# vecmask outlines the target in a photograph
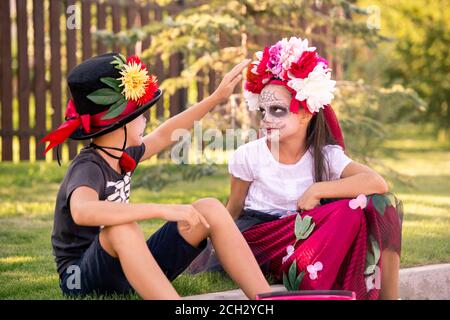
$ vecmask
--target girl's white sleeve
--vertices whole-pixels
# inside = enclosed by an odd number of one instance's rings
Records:
[[[248,149],[245,145],[243,145],[236,149],[229,159],[228,166],[228,170],[231,175],[242,180],[250,182],[254,180],[251,164],[252,162],[250,158],[251,154]]]
[[[335,145],[327,145],[325,148],[325,156],[327,160],[330,170],[330,180],[337,180],[341,178],[342,173],[345,167],[353,160],[347,156],[344,152],[341,146]]]

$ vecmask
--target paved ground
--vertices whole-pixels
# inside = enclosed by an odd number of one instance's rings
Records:
[[[431,299],[441,299],[450,300],[450,264],[438,264],[411,268],[400,269],[400,295],[402,300]],[[233,290],[228,291],[185,297],[186,300],[248,300],[241,290]],[[273,291],[285,291],[286,289],[281,285],[275,285],[271,287]]]

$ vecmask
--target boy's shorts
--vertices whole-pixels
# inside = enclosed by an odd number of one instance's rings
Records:
[[[64,294],[80,296],[91,294],[99,294],[103,295],[118,294],[128,294],[134,291],[125,276],[118,258],[113,257],[106,252],[100,244],[98,234],[95,239],[80,259],[64,270],[60,277],[60,288]],[[207,240],[203,240],[197,248],[189,244],[179,233],[176,222],[167,222],[147,240],[147,244],[150,251],[162,270],[170,281],[174,280],[177,276],[183,272],[188,266],[206,246]]]

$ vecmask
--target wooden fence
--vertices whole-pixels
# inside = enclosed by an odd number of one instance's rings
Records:
[[[151,19],[161,20],[164,14],[174,14],[184,8],[181,1],[173,1],[171,5],[162,8],[152,1],[132,0],[0,0],[0,69],[1,125],[0,133],[1,141],[1,161],[11,161],[18,144],[19,160],[44,159],[44,144],[37,143],[49,131],[58,127],[63,121],[66,104],[70,96],[65,80],[68,72],[81,61],[94,55],[112,51],[120,51],[128,55],[135,54],[135,46],[124,47],[117,44],[108,45],[93,37],[93,32],[102,29],[118,32],[137,26],[146,25]],[[167,66],[160,60],[156,62],[153,72],[157,75],[161,83],[165,78],[178,75],[182,67],[182,56],[174,53]],[[180,112],[186,104],[187,94],[186,90],[179,90],[169,98],[170,115]],[[74,15],[74,8],[82,13],[80,27],[69,28],[66,21]],[[69,141],[68,146],[70,160],[76,155],[79,145],[76,141]],[[156,117],[164,116],[164,103],[161,99],[156,108]],[[152,41],[149,37],[141,43],[142,50],[147,49]],[[57,157],[54,150],[53,158]]]
[[[151,41],[150,37],[141,42],[139,46],[125,46],[116,43],[106,44],[93,36],[96,30],[106,30],[118,32],[145,25],[152,21],[160,21],[164,16],[176,14],[187,7],[182,0],[172,0],[168,6],[159,7],[154,0],[0,0],[0,117],[1,161],[22,160],[43,160],[45,145],[38,142],[50,131],[58,127],[63,122],[65,107],[71,96],[66,84],[66,77],[69,71],[80,62],[94,55],[112,51],[125,53],[128,55],[135,54],[136,47],[143,51],[150,46]],[[186,107],[188,89],[181,89],[159,101],[151,116],[158,118],[179,113]],[[183,55],[175,52],[166,63],[157,59],[152,71],[158,76],[160,83],[166,78],[179,75],[183,67]],[[203,70],[209,79],[207,84],[200,83],[193,89],[198,101],[214,90],[219,79],[213,70]],[[64,147],[65,153],[71,160],[77,153],[81,143],[69,140]],[[279,39],[277,35],[271,33],[253,36],[256,43],[269,44]],[[325,56],[332,62],[337,79],[342,73],[342,66],[328,55]],[[68,25],[69,20],[73,22],[74,11],[80,13],[80,25],[74,28]],[[321,52],[325,54],[324,44],[316,43]],[[327,33],[322,27],[314,32]],[[56,160],[56,150],[53,150],[52,158]]]

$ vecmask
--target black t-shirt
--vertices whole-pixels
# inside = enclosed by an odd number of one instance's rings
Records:
[[[70,209],[70,198],[73,191],[77,188],[82,186],[86,186],[96,190],[99,196],[99,200],[104,200],[114,202],[128,203],[130,192],[132,172],[121,174],[115,171],[97,151],[91,148],[85,147],[80,152],[74,159],[70,165],[58,192],[55,208],[54,224],[51,241],[59,275],[70,265],[75,261],[79,259],[95,238],[100,233],[100,227],[93,227],[79,226],[73,221]],[[125,152],[133,158],[138,164],[145,151],[145,144],[139,146],[127,148]]]

